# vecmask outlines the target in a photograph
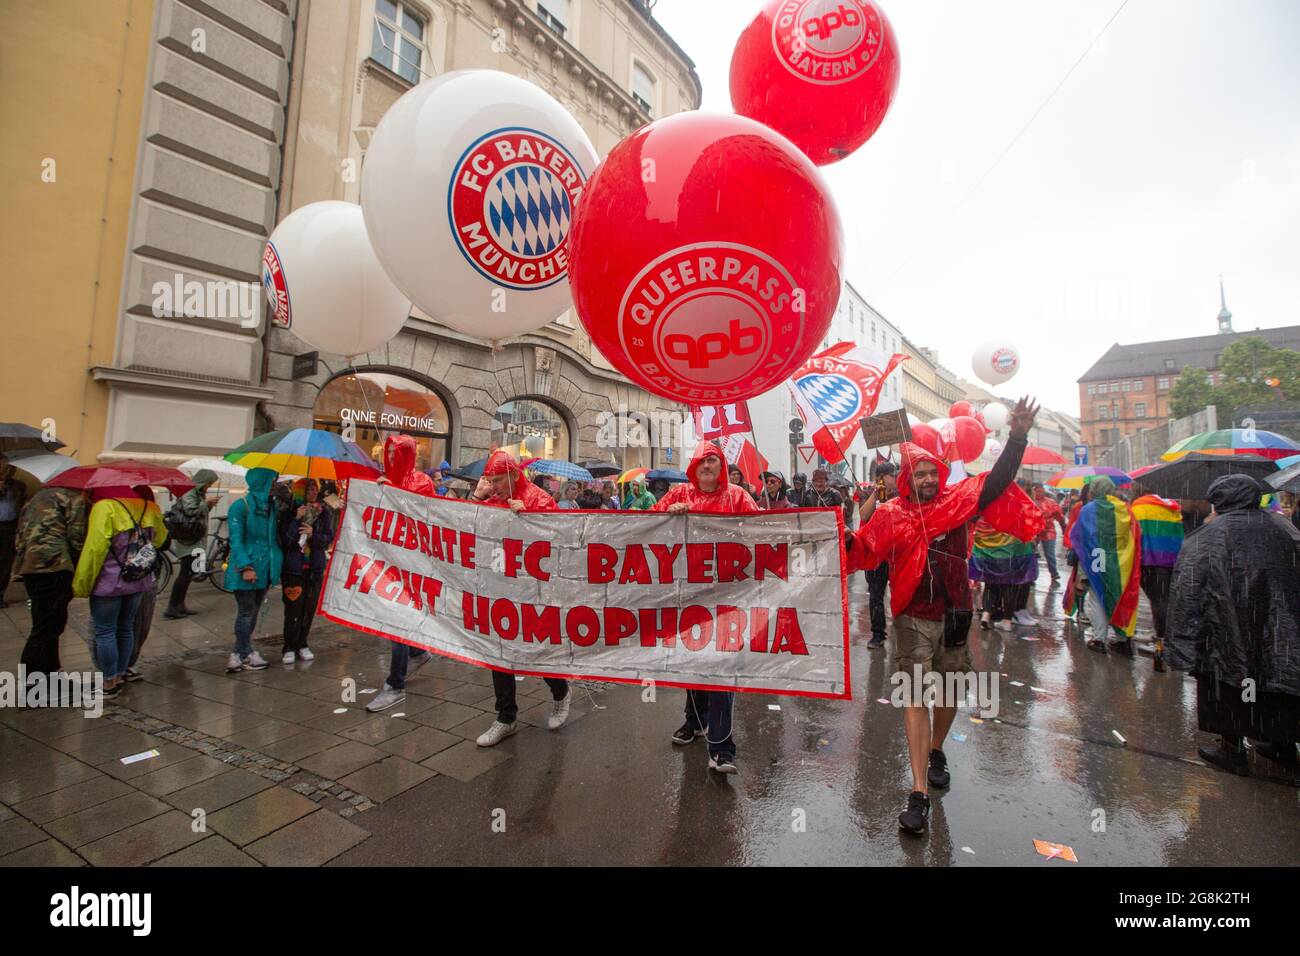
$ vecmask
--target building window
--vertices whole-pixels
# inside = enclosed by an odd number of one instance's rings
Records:
[[[1093,384],[1089,384],[1087,387],[1087,394],[1091,396],[1096,394],[1096,386]]]
[[[516,399],[502,404],[495,412],[490,434],[491,450],[504,448],[520,460],[530,458],[572,460],[572,448],[569,428],[563,416],[549,405],[533,400]]]
[[[1122,391],[1127,394],[1130,390],[1130,381],[1126,381],[1122,383]]]
[[[443,461],[450,458],[451,428],[447,406],[439,395],[419,382],[387,373],[360,370],[350,371],[331,380],[319,392],[313,408],[314,427],[340,434],[350,422],[355,432],[354,442],[377,462],[382,462],[382,445],[387,437],[403,433],[415,437],[417,444],[417,466],[422,472],[435,468]]]
[[[1167,391],[1170,386],[1170,381],[1168,377],[1163,377],[1158,380],[1158,389],[1161,391]]]
[[[1174,370],[1175,366],[1175,362],[1172,358],[1168,358],[1164,360],[1164,366],[1165,370]]]
[[[566,35],[569,23],[570,4],[571,0],[538,0],[537,11],[539,18],[554,32],[562,38]]]
[[[413,84],[419,84],[425,48],[424,41],[425,21],[410,6],[390,0],[375,0],[375,17],[371,57]]]
[[[1132,384],[1132,391],[1139,392],[1143,390],[1145,386],[1144,380],[1135,380]]]
[[[1146,418],[1146,404],[1140,402],[1135,405],[1135,416],[1138,418]]]
[[[1109,406],[1105,404],[1096,405],[1097,418],[1104,420],[1109,419]]]
[[[632,77],[632,98],[645,113],[653,115],[654,109],[656,80],[639,62],[634,62]]]

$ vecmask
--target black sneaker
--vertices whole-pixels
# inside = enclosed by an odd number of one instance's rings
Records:
[[[883,647],[885,643],[885,635],[875,635],[868,641],[867,646],[870,649],[879,649]]]
[[[163,612],[163,618],[170,620],[177,620],[185,618],[185,614],[182,610],[169,607]]]
[[[929,756],[929,767],[927,773],[927,779],[930,786],[935,788],[944,789],[949,788],[951,779],[947,768],[945,755],[941,750],[932,749]]]
[[[129,667],[125,670],[124,679],[129,682],[135,682],[143,680],[143,674]]]
[[[103,698],[106,701],[115,699],[120,696],[122,684],[120,684],[110,688],[105,687],[102,692]]]
[[[689,723],[684,723],[681,727],[676,730],[671,736],[672,743],[678,745],[684,745],[692,743],[695,739],[704,735],[704,731],[693,729]]]
[[[905,831],[914,834],[919,835],[924,833],[932,804],[928,796],[918,791],[912,791],[909,795],[906,808],[899,816],[898,820],[900,828]]]
[[[711,755],[709,759],[709,769],[724,774],[737,774],[737,770],[734,755],[719,754],[717,755]]]

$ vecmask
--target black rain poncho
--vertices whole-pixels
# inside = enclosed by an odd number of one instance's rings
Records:
[[[1245,678],[1252,678],[1258,691],[1300,697],[1300,534],[1283,519],[1259,508],[1262,487],[1253,477],[1231,474],[1213,482],[1208,496],[1216,511],[1215,517],[1187,536],[1173,572],[1169,600],[1168,633],[1165,648],[1169,664],[1176,669],[1213,677],[1220,683],[1240,688]]]

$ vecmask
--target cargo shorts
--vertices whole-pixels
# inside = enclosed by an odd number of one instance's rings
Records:
[[[944,624],[942,620],[933,621],[905,615],[894,618],[893,624],[895,640],[895,669],[911,676],[917,663],[921,666],[923,675],[932,672],[943,674],[964,674],[973,670],[968,642],[958,647],[945,647],[943,640]]]

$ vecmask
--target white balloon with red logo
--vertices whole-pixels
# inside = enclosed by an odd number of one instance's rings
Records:
[[[1020,356],[1014,345],[1000,338],[987,341],[977,348],[972,357],[972,369],[977,378],[991,385],[999,385],[1008,381],[1016,375],[1020,367]]]
[[[494,70],[464,70],[444,74],[408,90],[382,117],[367,151],[360,195],[366,226],[382,263],[397,286],[434,319],[468,335],[495,341],[534,330],[559,317],[571,304],[568,277],[572,211],[599,158],[579,123],[550,95],[526,80]]]
[[[380,348],[401,329],[410,312],[410,300],[393,284],[380,264],[371,245],[359,205],[340,201],[321,201],[304,206],[291,213],[274,229],[263,250],[262,283],[272,307],[272,322],[317,349],[350,358]]]

